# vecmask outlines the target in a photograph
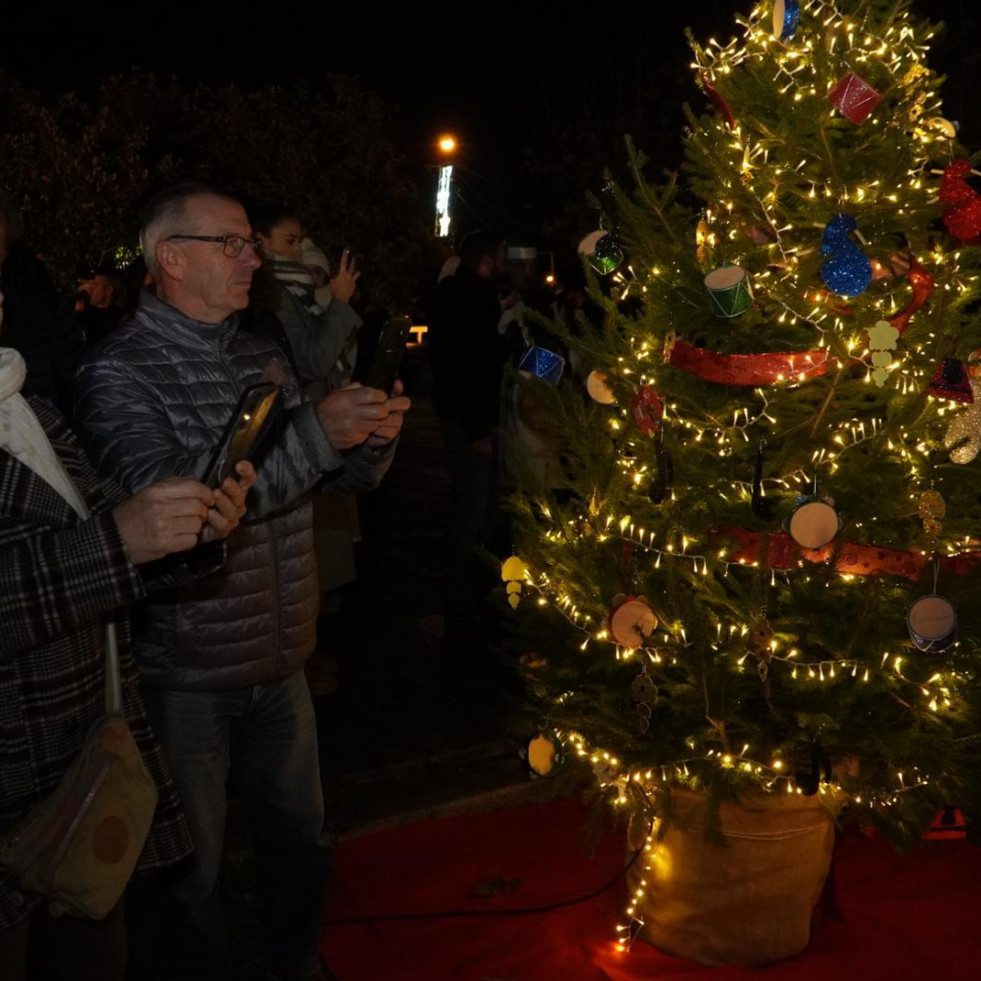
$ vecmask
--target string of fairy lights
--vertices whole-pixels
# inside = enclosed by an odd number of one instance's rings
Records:
[[[583,612],[567,593],[555,590],[547,576],[540,575],[536,580],[529,575],[526,583],[539,595],[539,605],[550,605],[585,637],[580,647],[584,652],[592,641],[614,646],[616,661],[627,661],[645,653],[652,664],[659,665],[667,661],[674,666],[678,663],[676,655],[668,657],[657,647],[625,648],[613,639],[602,618]],[[873,669],[866,661],[847,657],[826,657],[811,661],[801,660],[801,650],[791,643],[783,654],[780,638],[775,637],[768,642],[767,662],[788,665],[790,679],[795,681],[799,679],[823,683],[843,679],[852,679],[866,683],[870,681]],[[953,706],[952,685],[957,683],[957,674],[951,670],[933,671],[928,681],[921,682],[904,675],[902,669],[907,660],[903,655],[886,651],[882,655],[878,671],[888,673],[916,689],[922,696],[931,712]],[[677,625],[673,631],[661,629],[661,642],[664,647],[685,648],[688,644],[683,625]],[[658,554],[691,561],[696,572],[701,560],[703,575],[708,575],[709,561],[703,556],[664,552]],[[729,624],[729,639],[743,640],[750,631],[746,624]],[[717,642],[709,645],[713,651],[720,652],[726,644],[723,639],[724,629],[721,623],[716,623]],[[741,669],[752,652],[742,649],[732,653],[736,667]],[[843,574],[844,581],[852,581],[855,577]],[[956,641],[951,649],[955,655],[959,645]],[[789,581],[790,572],[782,572],[783,576]],[[622,539],[639,545],[635,539]]]

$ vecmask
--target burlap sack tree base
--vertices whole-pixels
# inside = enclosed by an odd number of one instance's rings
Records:
[[[730,964],[758,967],[798,954],[808,943],[811,920],[829,871],[834,839],[834,818],[822,798],[790,794],[757,795],[740,803],[723,802],[718,808],[719,834],[707,834],[711,813],[705,795],[679,789],[671,793],[671,820],[653,833],[648,846],[627,875],[632,896],[640,893],[633,917],[643,923],[638,935],[666,952],[711,965]]]

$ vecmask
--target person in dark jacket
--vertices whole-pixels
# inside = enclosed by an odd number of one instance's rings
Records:
[[[266,910],[267,958],[273,977],[285,980],[328,977],[317,956],[330,855],[322,837],[324,817],[314,714],[302,667],[314,648],[318,595],[312,540],[310,491],[327,473],[338,492],[375,487],[389,466],[408,400],[354,384],[338,389],[316,403],[303,400],[284,353],[269,340],[238,330],[237,313],[246,306],[253,273],[260,263],[249,223],[241,203],[224,193],[194,184],[167,191],[149,207],[140,238],[156,293],[143,292],[134,318],[114,332],[80,365],[77,418],[95,462],[133,490],[169,475],[202,473],[244,387],[270,377],[284,384],[285,408],[280,424],[258,463],[250,519],[229,538],[226,564],[202,589],[178,591],[143,608],[135,647],[151,718],[164,743],[192,831],[196,860],[170,889],[175,931],[167,946],[166,977],[226,977],[229,960],[220,907],[218,881],[226,807],[226,780],[232,772],[253,833],[259,884]]]
[[[241,518],[251,468],[244,464],[242,486],[229,479],[225,496],[189,479],[157,483],[130,498],[117,486],[97,478],[66,422],[46,399],[20,395],[27,371],[21,354],[0,346],[0,624],[0,839],[52,793],[80,750],[90,727],[104,711],[106,618],[117,622],[124,713],[159,792],[159,801],[138,868],[145,871],[170,866],[190,853],[191,841],[162,751],[147,721],[131,651],[128,606],[151,590],[192,578],[192,566],[182,561],[167,565],[157,560],[193,549],[200,572],[220,563],[220,544],[196,549],[203,526],[219,538],[229,532]],[[39,895],[27,891],[0,868],[0,977],[7,981],[72,977],[81,981],[122,981],[125,973],[126,947],[122,900],[103,922],[48,914]],[[0,293],[0,325],[3,320],[3,297]]]
[[[459,265],[455,272],[442,278],[436,288],[430,318],[430,339],[433,374],[433,404],[440,420],[452,484],[448,539],[449,557],[444,594],[447,614],[453,619],[472,617],[478,588],[474,583],[473,546],[491,544],[496,521],[498,434],[503,368],[509,351],[498,327],[503,311],[518,298],[510,289],[500,289],[505,271],[505,241],[491,232],[474,232],[462,239]]]

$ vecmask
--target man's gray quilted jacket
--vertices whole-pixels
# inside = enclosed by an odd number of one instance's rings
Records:
[[[227,559],[221,570],[164,596],[155,595],[135,611],[136,650],[144,682],[158,688],[198,690],[238,688],[284,677],[298,670],[314,648],[318,593],[309,490],[327,473],[332,474],[327,488],[351,493],[376,487],[392,459],[391,446],[379,452],[364,446],[342,456],[329,445],[311,402],[302,402],[284,355],[271,341],[237,330],[237,317],[215,326],[191,320],[145,291],[135,316],[101,343],[79,368],[76,393],[77,423],[95,469],[135,491],[171,475],[201,475],[245,387],[266,379],[270,367],[287,373],[286,415],[258,464],[258,480],[249,493],[247,517],[227,541]]]

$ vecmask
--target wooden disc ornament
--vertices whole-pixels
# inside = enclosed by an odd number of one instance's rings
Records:
[[[645,644],[657,625],[658,618],[644,597],[619,596],[614,599],[614,604],[609,615],[609,631],[615,642],[621,646],[633,649],[641,647]]]
[[[823,501],[810,501],[801,505],[791,516],[788,529],[791,536],[797,544],[804,548],[813,549],[822,548],[833,540],[841,525],[840,517],[831,505]]]
[[[585,381],[586,388],[588,393],[593,400],[602,405],[616,405],[616,397],[610,388],[607,381],[607,376],[600,372],[594,370],[590,372]]]
[[[524,755],[530,770],[534,775],[542,777],[550,775],[564,762],[564,754],[561,742],[554,733],[546,732],[539,732],[528,742]]]
[[[952,140],[956,139],[958,132],[957,123],[940,116],[935,116],[929,118],[924,121],[924,126],[946,138]]]
[[[936,594],[931,594],[920,598],[913,603],[908,611],[907,624],[911,640],[918,649],[925,652],[943,652],[956,640],[957,626],[956,612],[951,602]]]
[[[800,14],[799,0],[775,0],[772,14],[773,36],[782,41],[788,41],[793,38],[798,26]]]

